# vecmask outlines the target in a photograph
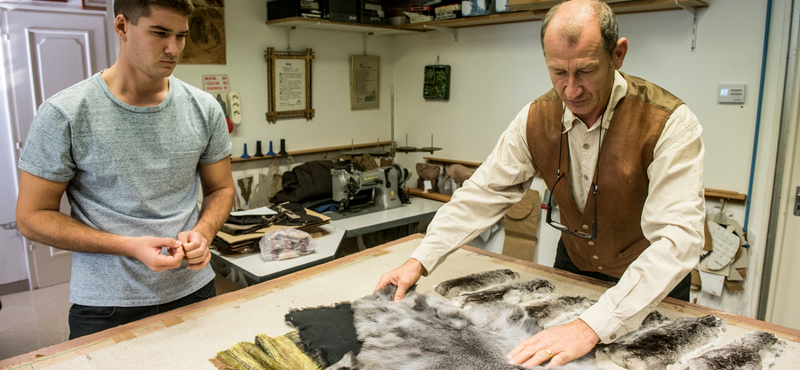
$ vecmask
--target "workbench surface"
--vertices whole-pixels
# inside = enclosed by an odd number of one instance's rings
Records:
[[[354,300],[372,293],[381,275],[405,262],[421,241],[422,235],[416,234],[406,238],[280,278],[226,294],[173,311],[2,361],[0,368],[23,369],[216,369],[209,361],[216,353],[242,341],[253,341],[256,334],[263,333],[277,337],[291,330],[284,322],[284,316],[290,309],[312,307]],[[509,268],[519,273],[521,282],[540,277],[549,280],[560,294],[580,294],[596,300],[607,286],[593,280],[474,248],[465,247],[453,253],[430,277],[420,279],[417,290],[421,293],[433,293],[433,287],[440,282],[481,271]],[[724,344],[753,330],[769,330],[788,341],[787,350],[772,369],[794,369],[800,358],[799,331],[667,298],[657,309],[671,319],[683,316],[702,316],[710,313],[727,320],[728,326],[719,343]],[[605,369],[622,369],[599,354],[596,364]]]

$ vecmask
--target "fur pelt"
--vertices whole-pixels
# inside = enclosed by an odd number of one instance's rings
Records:
[[[432,180],[436,179],[440,176],[441,172],[440,166],[428,163],[416,163],[416,170],[419,177],[424,180]]]
[[[389,285],[371,295],[355,301],[352,306],[359,340],[364,342],[358,357],[347,356],[329,369],[376,370],[380,369],[409,370],[514,370],[523,368],[509,364],[505,356],[519,344],[520,338],[530,337],[542,329],[528,316],[520,306],[503,302],[466,310],[455,307],[449,302],[437,296],[408,292],[401,302],[392,302],[396,287]],[[559,369],[598,369],[585,358],[561,367]]]
[[[450,299],[464,292],[472,292],[492,286],[497,285],[510,283],[519,278],[519,274],[509,269],[494,270],[476,273],[459,278],[448,280],[438,284],[434,288],[435,291],[446,298]]]
[[[712,315],[702,317],[691,317],[681,318],[638,331],[637,335],[628,335],[600,349],[600,351],[608,355],[610,359],[619,365],[628,369],[635,370],[666,369],[668,365],[682,363],[688,359],[700,353],[714,344],[725,327],[725,319],[719,319]]]
[[[777,357],[782,355],[786,347],[786,342],[769,332],[758,331],[736,339],[723,347],[709,351],[696,358],[689,360],[688,365],[688,370],[756,370],[767,369],[777,361]]]
[[[459,164],[454,164],[449,166],[447,172],[447,176],[451,178],[460,186],[462,186],[464,182],[472,176],[476,170]]]
[[[473,292],[461,294],[451,299],[456,306],[466,308],[482,305],[488,305],[502,301],[517,304],[540,299],[544,294],[553,293],[554,287],[549,281],[541,279],[535,279],[530,281],[522,283],[507,284],[488,288]]]
[[[556,326],[566,324],[575,320],[583,312],[597,302],[584,296],[572,295],[561,295],[553,294],[544,296],[540,300],[526,306],[525,309],[529,316],[537,320],[537,323],[545,329]]]

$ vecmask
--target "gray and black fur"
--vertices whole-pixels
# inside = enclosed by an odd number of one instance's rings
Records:
[[[571,295],[547,295],[540,300],[526,306],[525,309],[529,316],[537,320],[537,323],[545,329],[556,326],[565,324],[575,320],[580,314],[593,305],[596,301],[583,296]]]
[[[553,293],[554,287],[549,281],[541,279],[535,279],[530,281],[522,283],[518,283],[496,286],[473,292],[467,293],[463,293],[451,299],[453,303],[457,306],[465,308],[482,305],[487,305],[502,301],[517,304],[540,298],[544,294]]]
[[[696,358],[689,360],[687,369],[692,370],[756,370],[767,369],[776,362],[778,357],[782,355],[786,347],[786,342],[769,332],[758,331],[736,339],[723,347],[709,351]]]
[[[600,349],[601,352],[607,354],[611,360],[621,366],[631,370],[642,369],[666,369],[668,365],[679,363],[713,345],[719,337],[725,326],[725,321],[712,315],[698,318],[694,317],[676,319],[648,329],[643,330],[637,335],[628,335]]]
[[[329,369],[374,370],[380,369],[409,370],[517,370],[523,367],[512,365],[506,360],[506,355],[519,344],[520,338],[530,337],[541,330],[534,320],[527,316],[521,306],[500,302],[493,305],[476,307],[468,310],[455,307],[449,302],[437,296],[409,292],[401,302],[391,302],[397,287],[391,285],[381,289],[372,295],[357,300],[352,304],[358,338],[364,343],[358,357],[347,356]],[[565,365],[559,369],[585,370],[598,368],[585,359]]]
[[[519,274],[508,269],[499,269],[497,270],[487,271],[468,275],[463,277],[445,281],[435,286],[434,290],[439,294],[449,299],[454,297],[464,292],[473,292],[490,286],[511,283],[519,278]]]

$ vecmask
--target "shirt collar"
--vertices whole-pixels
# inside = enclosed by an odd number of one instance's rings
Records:
[[[619,102],[627,93],[628,83],[619,71],[615,70],[615,76],[613,85],[608,105],[605,112],[602,116],[601,126],[607,130],[613,117],[614,109]],[[579,119],[562,103],[565,109],[564,120],[564,132],[568,132],[573,126],[574,121]]]

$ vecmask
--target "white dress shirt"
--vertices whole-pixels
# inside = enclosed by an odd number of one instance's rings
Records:
[[[654,149],[653,161],[648,168],[649,184],[648,195],[642,213],[641,225],[643,234],[652,243],[628,268],[616,285],[605,292],[596,303],[579,317],[597,333],[603,343],[609,343],[639,327],[644,318],[697,264],[704,240],[705,206],[703,192],[703,168],[704,148],[701,136],[702,129],[696,117],[685,105],[681,105],[670,116]],[[430,274],[448,255],[498,221],[514,203],[520,201],[529,187],[534,176],[538,176],[527,143],[527,122],[529,105],[525,105],[502,135],[492,153],[473,175],[436,214],[421,244],[411,257],[421,262]],[[600,129],[606,137],[617,103],[627,94],[627,82],[619,72],[615,72],[615,81],[606,111],[590,129],[566,108],[564,127],[569,139],[571,190],[576,203],[582,212],[598,161]]]

